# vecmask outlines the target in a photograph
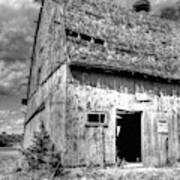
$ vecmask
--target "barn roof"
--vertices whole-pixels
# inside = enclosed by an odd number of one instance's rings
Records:
[[[180,79],[180,24],[170,21],[161,19],[158,17],[144,13],[137,13],[130,10],[126,10],[111,1],[89,0],[70,0],[65,9],[65,23],[68,47],[68,51],[71,63],[83,64],[87,66],[100,66],[104,68],[109,68],[119,70],[125,70],[133,72],[139,72],[156,77],[160,77],[170,79]]]

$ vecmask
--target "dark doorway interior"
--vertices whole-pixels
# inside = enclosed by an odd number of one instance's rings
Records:
[[[117,111],[116,128],[116,145],[117,159],[123,160],[121,159],[123,159],[128,162],[141,162],[141,112],[133,112],[121,111]]]

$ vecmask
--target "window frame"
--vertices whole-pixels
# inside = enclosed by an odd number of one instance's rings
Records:
[[[86,115],[86,125],[85,123],[86,127],[100,127],[100,126],[104,127],[108,127],[107,114],[107,112],[103,111],[89,111],[91,112],[87,112]],[[97,122],[91,122],[88,120],[88,116],[90,115],[98,115],[98,119],[99,121]],[[100,115],[104,115],[104,122],[102,123],[101,124],[100,119]]]

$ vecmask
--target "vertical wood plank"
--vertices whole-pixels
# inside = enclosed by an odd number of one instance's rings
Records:
[[[158,137],[159,151],[159,166],[165,166],[167,163],[168,154],[167,143],[167,139],[168,135],[166,134],[159,134]]]
[[[108,119],[108,128],[105,128],[105,163],[108,164],[115,164],[116,160],[115,157],[116,159],[116,136],[115,132],[116,120],[116,110],[115,108],[111,108],[113,109],[109,110],[109,113],[107,117]]]
[[[149,160],[150,146],[149,148],[150,140],[150,118],[148,112],[145,111],[143,114],[142,119],[143,123],[142,132],[143,140],[142,144],[143,148],[142,147],[143,151],[142,154],[143,158],[143,162],[144,166],[149,166],[150,158]]]
[[[168,158],[168,131],[169,131],[167,128],[167,132],[158,132],[158,136],[159,150],[159,166],[165,166],[167,164]],[[166,123],[168,124],[169,121],[171,121],[171,115],[169,113],[165,112],[158,112],[157,115],[157,120],[159,124],[163,119],[164,123]]]
[[[170,163],[175,163],[178,158],[178,130],[177,115],[173,110],[170,114],[170,116],[168,124],[169,130],[168,145],[168,150],[169,150],[168,154],[168,158]]]
[[[142,130],[142,137],[143,135],[142,142],[142,150],[143,162],[144,166],[158,166],[159,162],[158,153],[158,147],[157,130],[157,126],[156,122],[155,115],[153,112],[149,111],[150,112],[146,111],[143,114],[142,119],[143,123]]]
[[[177,101],[177,106],[178,104],[177,111],[177,127],[178,141],[178,160],[180,160],[180,114],[179,101]]]
[[[157,119],[156,114],[154,111],[152,114],[152,120],[151,118],[152,124],[152,130],[151,137],[152,135],[152,140],[151,145],[152,145],[151,149],[152,147],[153,157],[153,166],[156,166],[156,168],[159,164],[159,154],[158,156],[159,148],[158,139],[157,124]]]

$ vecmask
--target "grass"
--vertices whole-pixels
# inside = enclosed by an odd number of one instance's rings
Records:
[[[66,169],[64,170],[64,174],[63,176],[54,178],[53,180],[104,180],[180,180],[180,166],[174,167],[155,168],[131,167],[122,168],[118,167],[108,167],[104,169],[100,168],[91,168],[93,169],[83,168]],[[41,180],[50,179],[51,176],[52,178],[52,173],[48,173],[47,171],[42,171],[44,170],[33,172],[29,172],[24,171],[20,172],[13,172],[16,166],[16,163],[21,156],[19,152],[17,151],[11,150],[1,151],[0,149],[0,180],[30,180],[34,179],[35,180]]]
[[[8,173],[13,170],[14,167],[15,169],[15,163],[20,157],[20,152],[19,152],[16,150],[12,150],[8,149],[10,150],[4,150],[6,151],[1,150],[0,153],[0,175],[2,175]]]
[[[56,177],[52,180],[107,180],[179,180],[180,178],[180,168],[144,168],[141,167],[137,168],[130,168],[110,167],[104,168],[106,169],[98,168],[91,169],[85,168],[80,168],[68,169],[64,170],[64,174],[60,177]],[[9,155],[7,156],[0,156],[1,161],[0,172],[0,180],[17,180],[15,179],[22,180],[44,180],[46,179],[51,180],[52,174],[42,170],[41,171],[31,172],[23,172],[5,173],[3,166],[9,166],[9,164],[13,163],[14,160],[18,158],[18,156],[13,156]]]
[[[180,169],[176,168],[130,168],[124,169],[117,167],[110,167],[112,168],[100,169],[95,169],[91,171],[90,171],[86,169],[82,170],[83,169],[75,169],[70,172],[63,177],[55,179],[56,180],[83,180],[109,180],[179,180],[180,178]]]

